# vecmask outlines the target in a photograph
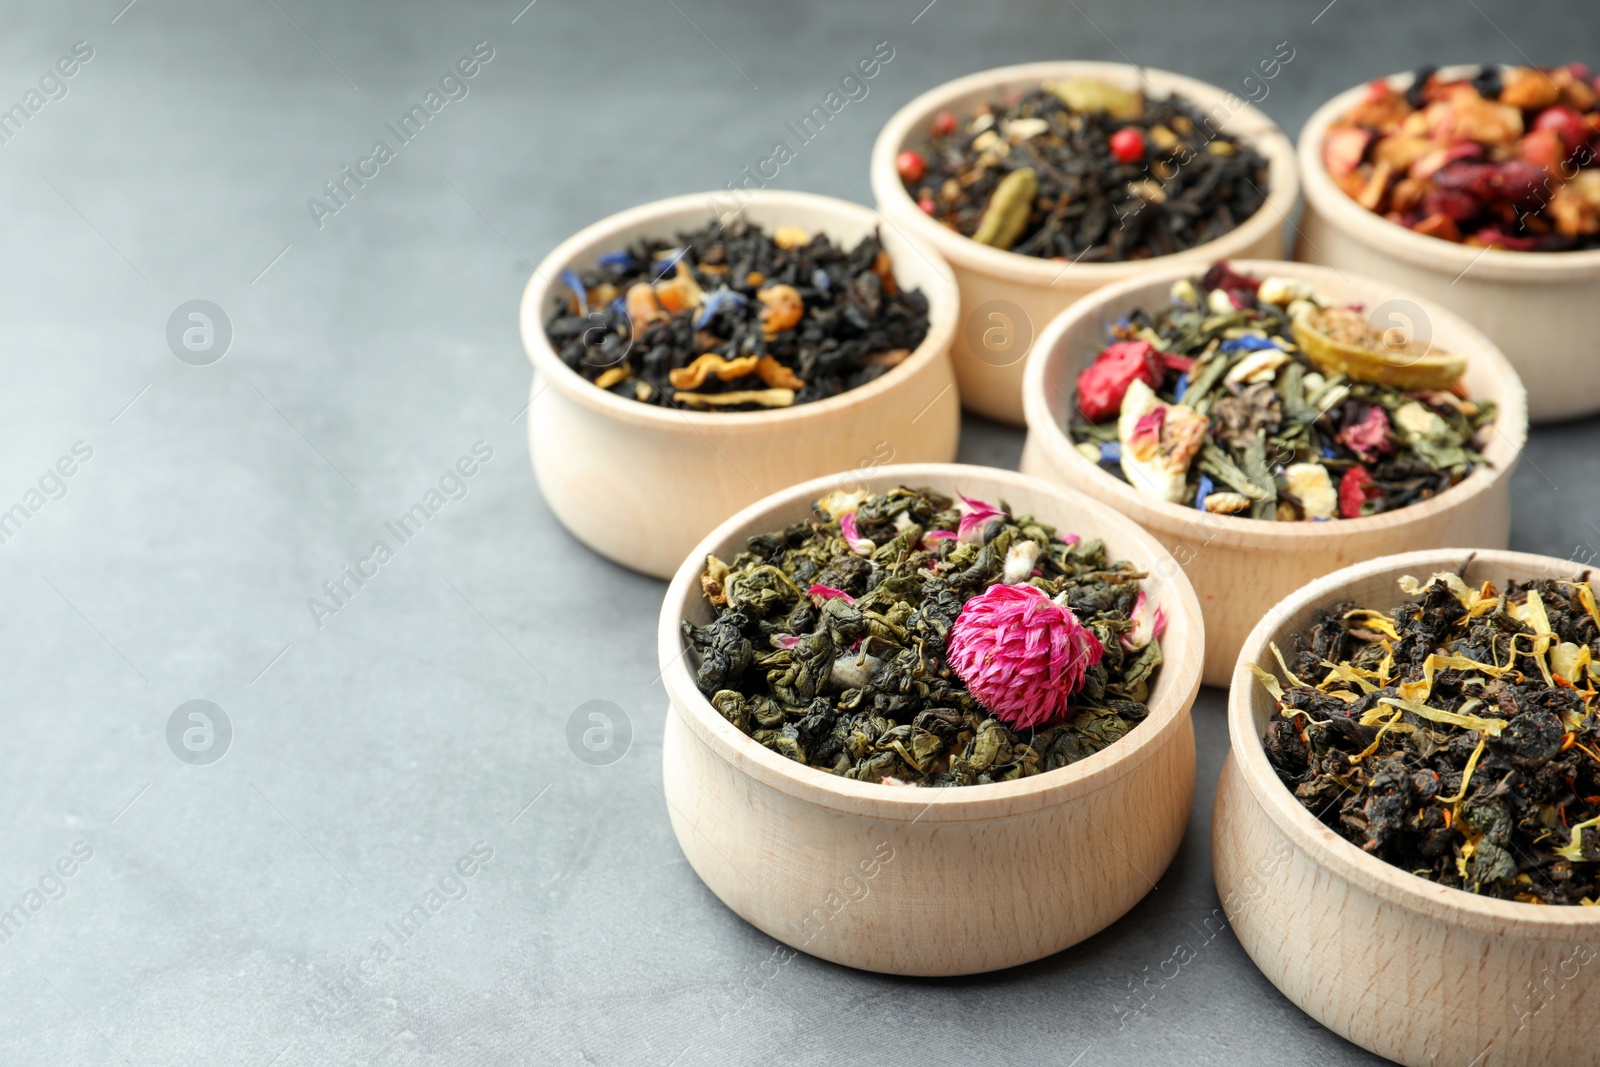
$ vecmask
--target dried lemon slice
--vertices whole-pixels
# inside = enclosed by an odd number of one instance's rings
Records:
[[[1455,383],[1466,370],[1466,357],[1440,350],[1414,337],[1401,344],[1370,326],[1362,312],[1351,308],[1322,308],[1303,312],[1293,323],[1294,340],[1303,353],[1326,374],[1344,374],[1354,381],[1383,384],[1402,390],[1445,390]]]

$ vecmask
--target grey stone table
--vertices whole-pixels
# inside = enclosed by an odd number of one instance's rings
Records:
[[[1335,90],[1419,61],[1600,59],[1597,19],[1582,4],[1136,3],[904,0],[821,9],[694,0],[585,7],[565,0],[335,6],[299,0],[89,0],[9,8],[0,49],[1,337],[0,510],[22,506],[0,530],[0,690],[5,696],[0,816],[0,1064],[469,1064],[1358,1063],[1371,1060],[1288,1005],[1218,925],[1207,843],[1212,790],[1226,747],[1221,693],[1198,702],[1199,784],[1187,840],[1157,889],[1120,924],[1075,949],[1019,970],[965,980],[907,981],[851,972],[804,957],[773,965],[774,942],[739,921],[700,885],[673,841],[658,784],[664,701],[652,652],[661,585],[596,559],[563,532],[539,497],[526,457],[527,383],[514,312],[532,262],[575,228],[634,203],[734,181],[881,40],[895,52],[878,77],[787,164],[773,184],[864,200],[868,147],[888,114],[926,86],[991,65],[1063,57],[1137,60],[1234,88],[1283,40],[1295,50],[1261,105],[1290,131]],[[1586,557],[1600,541],[1594,422],[1538,429],[1516,474],[1515,548]],[[623,708],[632,736],[616,762],[592,766],[568,749],[567,719],[590,699]],[[961,458],[1013,466],[1021,434],[969,419]],[[389,527],[432,491],[444,505],[420,530]],[[424,128],[388,129],[437,92]]]

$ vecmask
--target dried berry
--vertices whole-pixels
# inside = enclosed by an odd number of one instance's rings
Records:
[[[925,162],[920,153],[912,150],[906,150],[899,153],[896,158],[896,169],[902,181],[908,183],[913,183],[921,180],[926,170]]]

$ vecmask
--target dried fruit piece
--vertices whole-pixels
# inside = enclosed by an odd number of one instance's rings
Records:
[[[764,334],[769,338],[795,327],[801,320],[804,310],[804,302],[798,291],[792,286],[780,284],[763,288],[756,293],[757,299],[764,305],[761,317]]]
[[[755,367],[755,373],[770,387],[800,390],[806,384],[791,369],[769,355],[760,357]]]
[[[1364,468],[1357,466],[1347,470],[1341,479],[1338,493],[1340,515],[1345,518],[1354,518],[1361,517],[1366,503],[1381,496],[1381,491],[1376,485],[1370,473]]]
[[[810,231],[802,227],[794,226],[784,226],[776,229],[773,233],[773,242],[781,248],[786,249],[794,249],[804,247],[811,243],[812,237]]]
[[[1300,501],[1306,519],[1311,520],[1332,518],[1338,509],[1338,497],[1326,468],[1319,463],[1296,463],[1288,466],[1284,472],[1286,492]]]
[[[1096,423],[1120,412],[1127,389],[1133,380],[1141,379],[1152,389],[1160,384],[1165,375],[1165,367],[1154,347],[1147,341],[1129,341],[1115,343],[1102,351],[1091,365],[1080,372],[1077,379],[1077,406],[1085,418]]]
[[[1326,308],[1309,311],[1296,318],[1293,325],[1294,340],[1304,354],[1326,374],[1343,374],[1355,381],[1377,383],[1404,390],[1450,388],[1467,368],[1465,357],[1437,350],[1413,335],[1402,348],[1389,345],[1389,339],[1371,327],[1359,311],[1348,308]]]
[[[696,389],[711,376],[726,381],[735,379],[751,373],[757,369],[758,357],[752,355],[730,360],[713,353],[706,353],[699,356],[689,366],[671,370],[668,375],[669,383],[677,389]]]
[[[674,393],[674,401],[693,407],[724,407],[753,403],[769,408],[786,407],[794,403],[795,391],[784,388],[773,388],[764,390],[745,390],[711,394],[700,394],[689,392]]]
[[[1037,176],[1033,168],[1020,168],[1009,173],[996,188],[973,238],[977,242],[1001,249],[1009,249],[1021,235],[1027,223],[1038,187]]]
[[[1129,483],[1142,492],[1176,504],[1187,499],[1186,478],[1189,465],[1203,442],[1209,422],[1206,417],[1183,405],[1170,405],[1163,402],[1143,380],[1136,378],[1127,387],[1118,421],[1118,435],[1122,444],[1121,467]]]

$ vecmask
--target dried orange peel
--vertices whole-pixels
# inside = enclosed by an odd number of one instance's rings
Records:
[[[713,376],[722,381],[729,381],[757,371],[759,357],[752,355],[730,360],[714,353],[705,353],[696,358],[689,366],[669,371],[668,378],[673,388],[688,390],[697,389]]]

